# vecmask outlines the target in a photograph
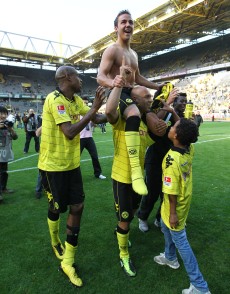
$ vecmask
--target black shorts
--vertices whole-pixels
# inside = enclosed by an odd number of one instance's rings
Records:
[[[53,172],[49,172],[41,170],[40,171],[42,178],[42,184],[45,192],[48,198],[49,204],[53,210],[57,210],[62,213],[67,211],[67,206],[70,205],[79,204],[84,202],[85,195],[83,189],[83,185],[81,172],[80,167],[69,171]]]
[[[132,188],[132,184],[127,184],[123,183],[113,180],[114,204],[118,220],[118,221],[125,222],[131,222],[134,216],[132,211],[138,209],[141,201],[142,196],[136,193]]]
[[[123,88],[121,94],[120,98],[119,107],[121,114],[123,115],[124,112],[127,107],[128,106],[132,104],[136,104],[135,103],[131,98],[131,94],[132,88]],[[109,93],[110,94],[111,90]]]

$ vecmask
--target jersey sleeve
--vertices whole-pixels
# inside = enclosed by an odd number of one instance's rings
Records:
[[[84,102],[81,97],[77,96],[75,98],[77,102],[79,110],[80,115],[83,116],[87,114],[90,109],[91,108],[87,106]]]
[[[170,153],[167,153],[163,161],[163,167],[162,181],[163,181],[162,185],[162,189],[163,193],[174,195],[179,195],[180,193],[180,175],[177,161],[175,160],[174,159]]]

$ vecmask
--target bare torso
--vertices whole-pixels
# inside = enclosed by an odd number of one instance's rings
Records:
[[[127,86],[133,86],[135,82],[136,73],[138,69],[138,62],[137,55],[134,50],[130,49],[132,48],[123,47],[118,43],[116,43],[105,50],[107,50],[105,57],[105,61],[109,60],[107,64],[110,63],[110,66],[106,69],[102,68],[102,69],[107,76],[108,78],[113,80],[117,75],[120,75],[120,68],[122,64],[122,59],[124,55],[125,58],[125,65],[131,67],[132,71],[132,73],[128,75],[127,80],[126,78]]]

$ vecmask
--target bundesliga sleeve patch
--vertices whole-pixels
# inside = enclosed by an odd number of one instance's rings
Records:
[[[163,185],[164,184],[166,186],[171,186],[172,181],[171,177],[169,177],[165,176],[164,179]]]
[[[58,105],[57,108],[59,114],[65,114],[65,106],[63,105]]]

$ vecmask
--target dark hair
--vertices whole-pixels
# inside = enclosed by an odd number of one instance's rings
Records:
[[[117,27],[118,25],[118,20],[119,16],[124,15],[122,14],[127,14],[131,16],[131,12],[130,14],[129,10],[121,10],[116,17],[114,21],[114,27]]]
[[[173,108],[174,106],[177,102],[178,98],[181,97],[187,98],[187,94],[185,93],[181,93],[183,92],[179,93],[177,97],[175,99],[173,103]]]
[[[195,122],[189,119],[183,118],[181,118],[179,123],[176,128],[177,138],[179,142],[183,145],[188,146],[192,143],[195,143],[198,139],[199,134],[198,129],[198,128]]]
[[[0,113],[3,113],[8,114],[8,111],[5,107],[1,106],[0,107]]]

